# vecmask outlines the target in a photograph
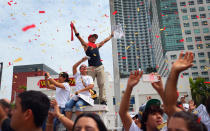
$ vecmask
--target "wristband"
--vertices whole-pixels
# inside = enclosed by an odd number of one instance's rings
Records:
[[[76,33],[75,36],[78,37],[79,35],[79,33]]]

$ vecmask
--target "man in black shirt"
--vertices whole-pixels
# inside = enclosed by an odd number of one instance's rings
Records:
[[[88,64],[89,66],[87,74],[91,76],[92,76],[93,80],[97,79],[97,83],[99,88],[99,100],[101,104],[106,104],[105,92],[104,85],[105,81],[104,74],[104,66],[103,66],[101,61],[102,61],[100,57],[99,48],[101,47],[113,37],[113,33],[112,31],[111,35],[104,40],[99,43],[95,44],[96,40],[98,37],[98,35],[97,34],[93,34],[89,35],[88,40],[88,42],[85,42],[81,37],[74,26],[73,24],[73,29],[77,38],[78,38],[84,48],[84,50],[87,56],[91,57],[90,58],[88,61]]]
[[[8,118],[6,114],[3,110],[2,106],[0,106],[0,126],[2,129],[2,131],[14,131],[12,130],[19,131],[42,131],[42,127],[43,123],[47,117],[49,108],[50,106],[50,101],[46,95],[41,92],[37,91],[26,91],[24,92],[19,94],[17,98],[16,99],[14,108],[12,109],[12,113],[11,122]]]

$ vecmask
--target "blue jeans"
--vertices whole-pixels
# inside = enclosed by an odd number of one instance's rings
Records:
[[[53,123],[53,131],[57,131],[56,130],[57,125],[61,122],[57,119],[59,118],[54,118]],[[60,112],[63,114],[65,114],[65,110],[64,112],[65,108],[58,107],[60,108]]]
[[[76,107],[76,111],[83,111],[84,106],[88,105],[89,104],[82,99],[80,97],[79,100],[76,101],[72,99],[66,103],[65,107],[65,111],[67,111],[71,112],[74,106]]]

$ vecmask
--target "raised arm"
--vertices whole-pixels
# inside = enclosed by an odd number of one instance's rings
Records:
[[[3,108],[1,104],[0,105],[0,130],[2,128],[2,124],[4,120],[8,118],[6,113]]]
[[[56,100],[51,100],[51,105],[54,109],[54,112],[50,112],[49,110],[48,117],[48,118],[46,126],[47,126],[46,131],[52,131],[53,127],[53,118],[56,117],[57,117],[62,124],[70,131],[72,130],[74,123],[73,121],[67,118],[67,117],[60,113],[60,111]]]
[[[56,89],[55,86],[59,88],[65,89],[64,85],[63,84],[56,81],[52,78],[48,72],[46,72],[45,81],[47,85],[49,83],[47,82],[46,81],[47,78],[49,82],[50,80],[50,84],[51,82],[52,84],[48,86],[50,90],[51,89],[55,89],[54,90]]]
[[[192,66],[193,58],[194,57],[192,52],[186,52],[184,58],[183,56],[183,52],[181,52],[179,58],[173,63],[170,74],[169,75],[166,83],[165,94],[164,92],[165,98],[165,103],[167,111],[169,117],[175,113],[175,112],[180,111],[181,111],[177,106],[176,108],[177,97],[177,83],[179,75],[182,71],[186,70]]]
[[[49,78],[46,74],[45,77],[46,88],[54,90],[56,90],[55,86],[53,84],[49,84],[48,79]]]
[[[113,36],[113,32],[112,31],[111,35],[102,41],[100,43],[96,44],[98,48],[102,47],[105,43],[109,41],[114,35]]]
[[[119,112],[120,117],[122,121],[124,127],[126,131],[129,131],[130,127],[132,123],[132,119],[129,114],[128,112],[129,108],[130,100],[131,93],[133,89],[134,86],[137,85],[143,73],[143,71],[139,72],[140,71],[136,71],[133,73],[131,72],[127,83],[127,87],[121,101]]]
[[[80,64],[88,59],[88,57],[86,56],[84,57],[76,63],[74,64],[72,68],[73,74],[74,76],[77,72],[77,68]]]
[[[87,47],[87,43],[85,42],[77,31],[74,25],[73,24],[73,29],[76,37],[78,38],[82,45],[82,46]]]
[[[153,87],[157,92],[160,96],[163,102],[163,104],[165,104],[164,91],[162,80],[161,76],[158,74],[153,74],[157,76],[159,81],[157,82],[153,82],[151,83]]]

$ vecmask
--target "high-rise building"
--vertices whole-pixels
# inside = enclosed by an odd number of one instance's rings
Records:
[[[194,66],[187,71],[182,74],[184,75],[188,75],[194,79],[198,77],[202,77],[209,81],[210,77],[210,72],[209,68],[210,60],[209,61],[210,55],[210,29],[208,25],[210,21],[210,0],[196,0],[191,1],[187,0],[179,0],[181,1],[173,0],[150,0],[150,7],[152,27],[152,41],[155,51],[155,56],[156,62],[159,67],[158,72],[163,75],[167,75],[168,73],[166,70],[171,67],[171,63],[178,58],[180,51],[192,51],[195,57],[194,62]]]
[[[178,9],[180,20],[181,27],[183,32],[183,37],[185,50],[192,51],[194,54],[195,59],[194,60],[194,66],[192,67],[188,70],[189,74],[190,77],[191,75],[194,79],[197,77],[201,77],[206,79],[207,81],[210,80],[210,70],[208,69],[210,66],[210,25],[209,27],[210,21],[210,0],[180,0],[182,1],[177,1]],[[175,54],[174,57],[176,57]]]
[[[13,77],[12,88],[12,92],[11,101],[13,101],[16,95],[19,93],[23,92],[25,87],[27,86],[27,77],[40,76],[44,76],[45,71],[46,72],[48,72],[52,75],[58,75],[58,73],[44,64],[36,64],[32,65],[28,65],[14,66],[13,69]]]
[[[168,69],[168,62],[165,57],[166,52],[170,51],[183,50],[184,50],[184,46],[182,40],[182,32],[178,13],[178,9],[177,5],[176,0],[150,0],[150,9],[152,28],[152,42],[154,49],[156,63],[156,67],[158,71],[158,73],[162,75],[163,76],[167,76],[169,72]]]
[[[145,71],[150,68],[154,68],[155,66],[155,61],[153,55],[153,48],[151,44],[151,34],[150,36],[151,27],[149,11],[149,5],[147,0],[110,0],[110,10],[114,12],[114,11],[118,12],[113,16],[115,17],[111,17],[111,23],[112,25],[116,25],[121,24],[125,34],[125,37],[117,40],[118,61],[119,69],[121,77],[129,76],[130,71],[135,70],[140,68],[144,70]]]

